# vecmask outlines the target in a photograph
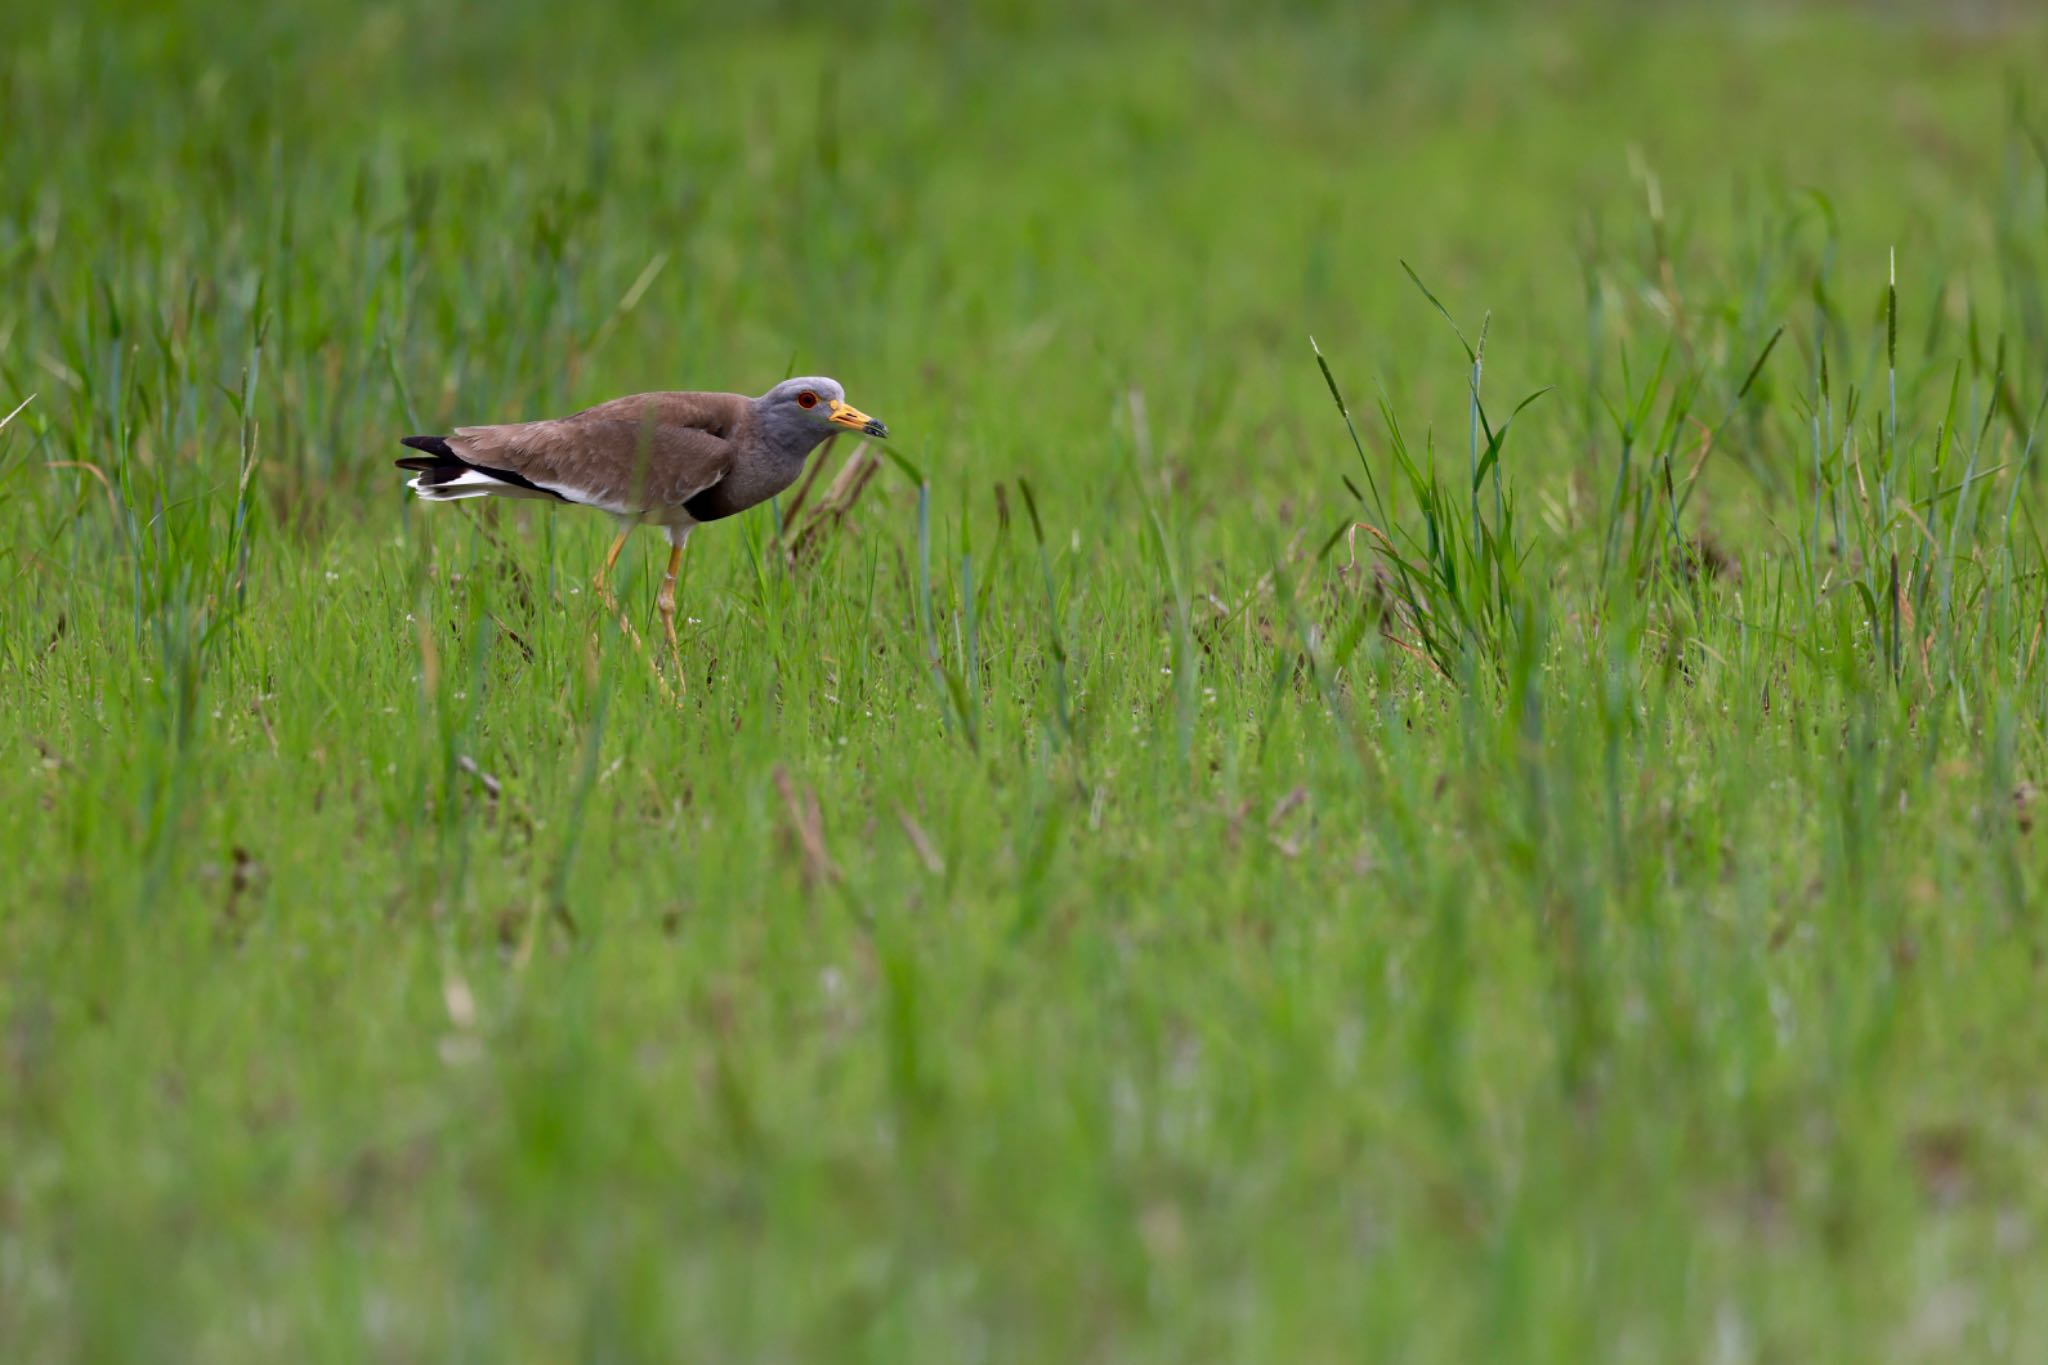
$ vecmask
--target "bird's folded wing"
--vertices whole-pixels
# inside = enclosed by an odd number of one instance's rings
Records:
[[[569,500],[623,513],[678,506],[726,477],[736,452],[730,438],[744,412],[745,398],[723,394],[660,393],[621,398],[562,419],[515,424],[458,428],[448,442],[462,459],[481,468],[507,470]]]

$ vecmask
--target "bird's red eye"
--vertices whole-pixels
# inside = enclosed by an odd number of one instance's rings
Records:
[[[818,405],[818,397],[814,392],[806,390],[799,393],[796,400],[802,408],[810,409]]]

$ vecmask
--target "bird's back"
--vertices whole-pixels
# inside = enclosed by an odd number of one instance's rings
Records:
[[[560,489],[569,499],[620,512],[681,505],[731,475],[749,423],[750,400],[739,394],[679,392],[637,394],[612,400],[561,418],[510,424],[458,428],[452,440],[464,458],[482,466],[508,469],[547,488]]]

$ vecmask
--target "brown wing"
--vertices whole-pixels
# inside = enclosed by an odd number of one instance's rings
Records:
[[[482,468],[507,470],[569,500],[620,512],[639,513],[653,508],[676,507],[720,481],[731,469],[735,452],[732,438],[748,410],[748,399],[734,394],[672,392],[636,395],[607,402],[565,418],[516,424],[458,428],[448,441],[462,459]]]

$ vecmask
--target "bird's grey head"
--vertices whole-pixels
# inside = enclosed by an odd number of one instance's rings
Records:
[[[827,377],[814,376],[788,379],[753,401],[763,423],[772,431],[794,435],[809,432],[813,443],[841,427],[882,439],[888,435],[886,425],[845,403],[842,385]]]

